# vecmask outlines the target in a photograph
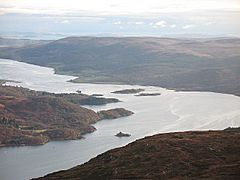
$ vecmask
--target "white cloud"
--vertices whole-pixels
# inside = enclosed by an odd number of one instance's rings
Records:
[[[135,22],[136,25],[141,25],[146,24],[144,22],[140,21],[139,22]]]
[[[187,29],[195,27],[195,25],[191,24],[186,25],[182,26],[182,29]]]
[[[93,15],[137,15],[135,14],[142,15],[150,14],[155,15],[161,13],[191,12],[208,11],[235,11],[240,10],[240,5],[239,0],[174,0],[163,1],[157,0],[130,0],[132,1],[126,0],[89,0],[85,1],[73,0],[38,0],[0,0],[0,11],[6,13],[21,13],[60,14],[67,14],[72,13]]]
[[[165,22],[167,21],[160,21],[154,24],[157,26],[164,27],[165,27],[167,23]]]
[[[162,28],[166,27],[167,23],[166,21],[162,20],[157,22],[152,22],[148,24],[155,28]]]
[[[31,17],[35,19],[38,15],[41,18],[52,18],[52,22],[60,24],[61,22],[64,24],[69,23],[73,26],[80,24],[75,22],[102,24],[110,30],[109,22],[119,28],[121,25],[127,31],[131,31],[132,26],[144,27],[148,25],[147,31],[151,32],[155,28],[164,31],[173,31],[177,30],[185,32],[187,29],[192,32],[199,31],[198,27],[207,31],[212,31],[213,33],[220,32],[224,33],[226,31],[239,33],[240,0],[170,0],[166,1],[156,0],[100,0],[86,0],[88,1],[80,0],[38,0],[0,0],[0,20],[16,24],[12,20],[16,15],[17,17],[21,14],[26,14],[19,22],[24,26],[27,18]],[[3,16],[8,13],[17,13],[12,15]],[[48,20],[41,19],[41,21],[51,21]],[[227,23],[228,25],[229,29],[225,28]]]
[[[212,22],[206,22],[205,25],[208,26],[216,23]]]
[[[127,22],[126,23],[126,24],[131,25],[144,25],[145,23],[146,22],[140,21],[135,21],[137,22],[133,21],[129,21]]]
[[[123,23],[121,21],[117,21],[112,24],[117,25],[119,25]]]
[[[66,24],[70,22],[68,20],[64,20],[60,22],[62,23],[60,24]]]

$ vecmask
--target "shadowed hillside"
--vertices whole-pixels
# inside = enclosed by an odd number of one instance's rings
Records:
[[[240,76],[240,39],[235,38],[223,39],[190,40],[152,37],[129,37],[123,38],[101,37],[69,37],[42,45],[30,47],[16,48],[1,48],[0,57],[5,58],[10,58],[35,64],[53,67],[60,73],[70,74],[79,76],[78,82],[92,82],[117,83],[147,85],[153,85],[182,90],[188,90],[211,91],[240,95],[240,86],[239,82]]]

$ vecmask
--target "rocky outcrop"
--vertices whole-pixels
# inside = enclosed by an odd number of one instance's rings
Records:
[[[217,131],[195,132],[185,132],[160,134],[138,140],[124,147],[111,150],[96,157],[84,164],[71,169],[51,174],[39,179],[53,180],[62,179],[79,179],[83,180],[90,179],[240,179],[240,150],[240,133],[238,129],[233,131]]]
[[[93,94],[90,96],[96,96],[94,97],[103,96],[103,94],[102,94]]]
[[[20,129],[15,128],[11,127],[7,127],[2,125],[0,125],[0,147],[11,146],[16,146],[35,145],[41,145],[47,143],[49,140],[50,139],[46,136],[40,136],[36,133],[34,133],[30,131],[23,131]]]
[[[91,96],[84,94],[77,94],[72,93],[68,94],[55,94],[56,97],[61,97],[73,103],[81,105],[104,105],[110,103],[115,103],[120,102],[119,100],[115,98],[111,98],[97,97],[91,95]]]
[[[99,114],[100,119],[114,119],[122,117],[129,116],[133,114],[135,114],[131,111],[127,110],[123,108],[114,108],[116,109],[104,110],[97,112],[98,116]]]
[[[160,96],[162,94],[160,93],[142,93],[135,95],[136,96]]]
[[[117,137],[130,137],[131,135],[126,133],[120,132],[115,135]]]
[[[144,89],[139,89],[141,88],[137,89],[126,89],[112,92],[110,93],[121,94],[134,94],[144,91]]]

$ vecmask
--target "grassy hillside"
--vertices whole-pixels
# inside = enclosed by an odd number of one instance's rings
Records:
[[[30,47],[14,48],[5,48],[1,50],[0,57],[10,58],[35,64],[53,67],[60,73],[70,74],[79,76],[76,82],[94,82],[134,84],[147,85],[153,85],[183,90],[213,91],[240,95],[240,39],[235,38],[229,39],[220,39],[190,40],[152,37],[128,37],[124,38],[100,37],[69,37],[42,45]]]
[[[240,179],[240,150],[240,139],[239,128],[234,130],[222,131],[190,132],[182,132],[176,133],[160,134],[138,140],[123,147],[111,150],[92,159],[88,162],[82,165],[77,166],[68,170],[53,173],[39,179],[51,180],[64,179],[79,179],[83,180],[92,179],[156,179]]]

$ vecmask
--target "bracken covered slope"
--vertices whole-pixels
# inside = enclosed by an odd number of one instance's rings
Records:
[[[206,179],[240,179],[240,129],[231,129],[227,131],[186,132],[160,134],[138,140],[124,147],[111,150],[96,157],[84,164],[65,171],[62,171],[48,175],[42,178],[47,180],[56,179],[107,179],[197,179],[201,178]]]

